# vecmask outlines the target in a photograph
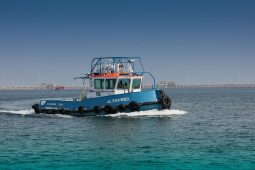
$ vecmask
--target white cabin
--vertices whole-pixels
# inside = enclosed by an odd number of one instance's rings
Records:
[[[109,75],[105,76],[101,76],[95,77],[89,79],[90,84],[89,91],[87,94],[87,98],[93,98],[97,97],[113,95],[118,94],[130,93],[135,92],[140,92],[142,88],[142,76],[122,76]]]

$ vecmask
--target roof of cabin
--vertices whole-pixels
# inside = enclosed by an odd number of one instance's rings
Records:
[[[105,73],[103,74],[91,74],[90,77],[93,78],[111,78],[126,77],[142,77],[142,75],[129,73]]]

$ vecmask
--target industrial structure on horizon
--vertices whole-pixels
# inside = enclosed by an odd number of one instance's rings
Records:
[[[39,87],[40,90],[54,90],[55,88],[55,84],[53,83],[41,83]]]
[[[176,88],[177,87],[175,81],[161,81],[158,83],[159,87],[160,88]]]

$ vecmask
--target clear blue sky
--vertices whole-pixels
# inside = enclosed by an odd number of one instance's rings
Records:
[[[193,0],[156,0],[152,1],[148,0],[41,0],[0,0],[0,86],[29,85],[34,85],[40,82],[54,82],[58,84],[72,84],[72,77],[89,72],[89,63],[93,57],[104,56],[141,56],[144,62],[145,68],[155,74],[158,80],[175,80],[178,84],[191,83],[238,83],[240,77],[241,83],[255,83],[255,0]]]

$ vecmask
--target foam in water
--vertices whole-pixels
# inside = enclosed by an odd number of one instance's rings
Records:
[[[127,113],[119,113],[107,115],[104,116],[113,117],[169,117],[175,115],[182,115],[187,113],[186,111],[180,110],[160,110],[162,111],[156,110],[150,110],[146,111],[135,112]],[[33,109],[29,109],[25,110],[23,109],[21,110],[0,110],[0,113],[7,113],[23,115],[35,114]],[[68,115],[59,114],[56,114],[52,115],[46,115],[48,116],[64,118],[73,118],[72,116]]]
[[[34,114],[34,110],[32,109],[25,109],[27,110],[23,109],[21,110],[0,110],[0,113],[7,113],[18,114],[23,115]]]
[[[72,118],[74,117],[70,115],[58,114],[52,114],[54,115],[49,115],[49,116],[63,118]]]
[[[29,109],[25,110],[26,109],[18,110],[12,110],[2,109],[1,108],[0,113],[8,113],[22,115],[26,115],[35,114],[34,110],[33,109]],[[49,116],[55,117],[66,118],[73,118],[73,117],[69,115],[58,114],[54,114],[52,115],[46,115]]]
[[[135,112],[127,113],[119,113],[107,115],[105,116],[116,117],[169,117],[175,115],[182,115],[187,113],[186,111],[180,110],[160,110],[162,111],[156,110],[150,110],[146,111]]]

